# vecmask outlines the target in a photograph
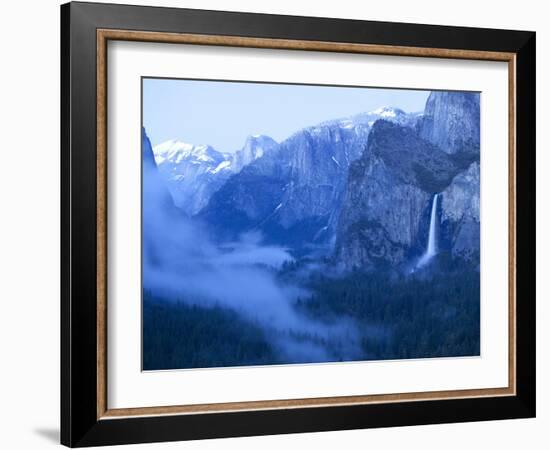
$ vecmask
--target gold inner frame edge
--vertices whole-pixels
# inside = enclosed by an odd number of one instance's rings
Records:
[[[98,29],[96,54],[97,114],[97,261],[97,420],[113,419],[126,417],[229,412],[340,406],[410,401],[437,400],[506,396],[516,395],[516,174],[515,170],[516,148],[515,134],[516,126],[516,53],[436,48],[412,47],[318,41],[310,41],[232,36],[153,32],[109,29]],[[508,147],[509,167],[508,193],[509,207],[508,243],[509,247],[509,284],[508,288],[509,320],[509,356],[508,387],[476,389],[347,396],[239,402],[109,409],[107,403],[107,200],[107,44],[109,40],[240,47],[369,54],[399,56],[483,60],[508,62],[509,84],[509,143]]]

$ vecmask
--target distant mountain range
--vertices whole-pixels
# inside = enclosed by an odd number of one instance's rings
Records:
[[[195,145],[186,143],[179,140],[171,140],[158,145],[153,148],[154,158],[161,174],[177,206],[190,216],[194,215],[206,206],[212,194],[218,190],[231,175],[237,173],[245,166],[276,148],[278,144],[272,139],[266,136],[249,136],[242,149],[234,153],[223,153],[217,151],[209,145]]]
[[[438,213],[444,245],[454,256],[473,259],[479,252],[479,93],[431,92],[423,113],[408,114],[397,108],[386,107],[347,118],[328,121],[300,130],[279,144],[267,136],[249,136],[242,149],[234,153],[222,153],[205,144],[198,146],[174,140],[155,146],[152,151],[159,174],[177,207],[185,213],[207,223],[219,241],[233,240],[246,231],[260,231],[266,243],[288,246],[294,253],[329,257],[344,268],[368,267],[383,264],[400,264],[417,255],[425,244],[433,194],[442,193]]]
[[[215,192],[206,207],[198,215],[210,224],[222,239],[233,239],[244,230],[253,229],[261,231],[269,241],[290,247],[301,252],[307,252],[313,249],[327,250],[334,238],[347,181],[349,165],[361,156],[367,145],[369,133],[374,123],[382,118],[406,126],[413,126],[419,115],[410,115],[397,108],[381,108],[375,111],[344,119],[329,121],[298,131],[280,144],[276,150],[250,163]]]

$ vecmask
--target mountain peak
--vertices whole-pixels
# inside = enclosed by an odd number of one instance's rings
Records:
[[[420,134],[423,138],[433,143],[449,154],[462,152],[479,153],[480,139],[480,95],[476,92],[447,92],[437,91],[431,93],[427,100],[424,114],[419,124]]]
[[[225,155],[217,151],[209,145],[194,145],[177,139],[173,139],[154,146],[153,151],[157,164],[161,164],[166,161],[172,162],[177,164],[184,160],[189,159],[216,164],[226,159]]]
[[[390,106],[384,106],[370,112],[372,113],[369,114],[377,115],[386,118],[393,118],[399,116],[405,115],[406,114],[402,109]]]
[[[265,144],[272,145],[277,145],[277,142],[269,136],[261,134],[254,134],[252,135],[248,135],[245,141],[244,147],[246,147],[252,145],[261,145]]]
[[[235,172],[239,172],[243,167],[260,158],[265,154],[277,148],[279,144],[273,139],[266,135],[257,134],[255,135],[249,135],[246,139],[243,148],[237,151],[233,156],[233,164],[232,168]]]
[[[315,127],[311,127],[311,129],[326,127],[337,126],[341,129],[352,131],[358,126],[365,126],[370,128],[378,119],[384,119],[396,122],[403,125],[413,125],[419,113],[407,113],[400,108],[389,106],[383,106],[374,110],[360,113],[350,116],[338,119],[326,121],[321,123]]]

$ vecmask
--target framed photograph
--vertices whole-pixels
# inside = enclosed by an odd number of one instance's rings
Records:
[[[62,362],[61,441],[70,447],[535,417],[535,33],[530,32],[71,2],[61,7],[61,152],[62,247],[61,348]]]

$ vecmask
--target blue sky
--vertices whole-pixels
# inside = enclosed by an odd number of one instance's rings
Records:
[[[208,144],[220,151],[234,152],[242,147],[248,135],[265,134],[280,142],[299,129],[327,120],[341,118],[387,106],[399,107],[407,112],[423,111],[429,91],[422,91],[391,89],[295,85],[143,78],[143,124],[153,145],[175,138],[194,144]]]

